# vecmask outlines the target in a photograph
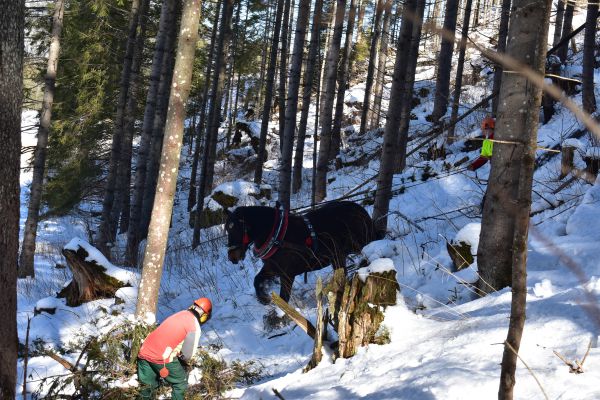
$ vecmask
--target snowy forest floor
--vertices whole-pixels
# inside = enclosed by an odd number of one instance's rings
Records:
[[[401,289],[397,305],[387,309],[384,324],[390,332],[391,344],[363,347],[355,357],[333,361],[328,356],[308,374],[301,371],[311,357],[313,341],[293,323],[275,331],[265,327],[263,317],[271,310],[256,301],[252,281],[262,263],[248,256],[241,264],[233,265],[227,259],[222,227],[203,230],[203,244],[193,251],[186,207],[190,160],[182,158],[182,170],[160,294],[157,320],[187,307],[195,297],[209,296],[215,303],[212,321],[204,326],[200,344],[224,360],[256,361],[263,375],[257,383],[229,391],[228,398],[271,399],[275,388],[286,399],[479,399],[496,398],[504,340],[506,336],[511,299],[510,288],[479,298],[467,283],[476,281],[476,263],[454,274],[445,241],[454,239],[462,227],[461,237],[476,245],[479,233],[480,205],[490,167],[489,163],[475,173],[452,165],[466,156],[473,160],[479,151],[464,152],[460,141],[450,147],[446,160],[424,161],[417,151],[408,161],[409,168],[394,177],[394,188],[400,189],[390,204],[389,238],[369,244],[362,253],[371,261],[381,258],[393,259]],[[593,185],[579,180],[557,193],[553,193],[567,178],[560,180],[560,156],[556,154],[535,171],[528,263],[527,321],[519,355],[525,363],[518,363],[515,399],[600,399],[600,351],[598,344],[600,313],[600,233],[595,222],[600,220],[600,181]],[[64,264],[60,251],[74,236],[88,240],[96,222],[83,212],[44,221],[39,228],[35,280],[19,280],[18,319],[20,343],[24,343],[28,317],[32,317],[29,341],[38,339],[57,347],[65,346],[78,335],[96,335],[110,331],[117,318],[102,310],[114,308],[111,300],[99,300],[71,309],[61,300],[52,300],[59,308],[54,316],[43,313],[33,317],[33,308],[42,298],[45,303],[69,280],[69,270],[56,268],[56,264]],[[345,168],[329,173],[328,199],[336,199],[378,172],[377,157],[366,166]],[[560,107],[550,122],[539,127],[538,146],[551,148],[581,126],[568,112]],[[318,275],[327,279],[333,271],[328,268],[308,275],[308,283],[296,279],[291,303],[310,319],[315,320],[314,288]],[[29,359],[27,391],[44,390],[41,378],[66,373],[66,369],[48,357],[40,356]],[[292,207],[309,205],[313,142],[307,142],[304,189],[292,199]],[[412,110],[416,117],[411,129],[425,131],[429,123],[424,118],[431,110],[431,97]],[[456,135],[468,137],[477,136],[481,112],[461,122]],[[584,365],[584,374],[574,374],[552,351],[560,352],[568,361],[581,360],[590,342],[592,347]],[[127,318],[135,309],[136,287],[121,290],[118,294],[126,300],[120,318]],[[486,95],[480,86],[465,88],[465,107]],[[23,226],[26,216],[27,185],[32,172],[23,171],[21,221]],[[276,188],[276,163],[273,159],[266,164],[265,180]],[[24,112],[23,126],[35,125],[35,112]],[[24,146],[34,144],[35,129],[23,133]],[[342,157],[351,157],[362,149],[347,144]],[[364,145],[364,152],[382,139],[374,137]],[[360,98],[360,86],[347,93]],[[580,139],[582,148],[589,146],[587,136]],[[19,378],[22,383],[23,363],[20,359]],[[576,166],[582,167],[582,158],[576,155]],[[362,189],[374,189],[374,181]],[[87,210],[98,205],[84,204]]]

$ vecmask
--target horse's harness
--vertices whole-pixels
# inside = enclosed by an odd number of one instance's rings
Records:
[[[282,241],[287,232],[289,217],[289,211],[280,205],[278,212],[276,212],[273,226],[269,235],[261,247],[257,247],[255,243],[252,247],[252,252],[255,257],[265,260],[271,257],[282,247],[289,247],[297,249],[302,246]],[[317,236],[311,222],[306,216],[301,216],[308,229],[310,235],[306,237],[304,244],[314,253],[317,249]],[[244,233],[242,241],[244,248],[252,242],[244,225]]]

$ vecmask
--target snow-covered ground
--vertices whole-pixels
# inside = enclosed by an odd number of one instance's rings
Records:
[[[274,398],[273,388],[288,399],[482,399],[497,398],[502,352],[510,311],[511,292],[509,288],[480,298],[468,284],[476,280],[476,262],[464,271],[453,272],[445,241],[457,238],[477,246],[480,218],[479,207],[489,171],[489,163],[476,172],[466,171],[463,164],[452,166],[466,156],[474,160],[479,151],[462,152],[460,142],[452,146],[446,160],[424,162],[416,152],[409,160],[409,168],[394,177],[394,188],[400,189],[390,204],[389,238],[370,244],[363,252],[373,264],[392,259],[401,288],[396,305],[386,309],[384,324],[390,332],[391,343],[362,348],[354,358],[333,360],[329,353],[316,368],[307,373],[301,372],[311,357],[313,342],[293,323],[275,331],[264,327],[263,318],[272,308],[259,304],[254,295],[253,279],[262,263],[248,256],[238,266],[228,262],[221,226],[202,231],[203,244],[193,251],[190,247],[192,231],[187,224],[187,191],[177,192],[174,218],[159,299],[158,320],[189,306],[196,297],[207,296],[214,300],[213,318],[203,328],[201,346],[216,345],[213,355],[228,360],[254,361],[261,367],[263,377],[253,385],[230,390],[227,397],[252,400]],[[600,220],[600,181],[590,184],[579,180],[555,194],[559,186],[560,160],[557,154],[538,168],[534,177],[534,199],[528,257],[527,317],[517,370],[515,399],[600,399],[600,351],[598,341],[600,326],[600,233],[595,222]],[[100,300],[77,307],[67,307],[63,300],[49,299],[69,280],[68,271],[54,267],[64,262],[59,251],[74,238],[88,240],[90,222],[77,215],[45,220],[39,228],[35,280],[19,280],[18,324],[20,342],[24,344],[28,317],[32,317],[29,340],[41,339],[51,346],[63,347],[80,334],[95,335],[106,334],[116,322],[130,317],[135,307],[137,282],[118,293],[126,302],[117,307],[112,300]],[[365,166],[344,168],[329,174],[328,200],[341,196],[378,172],[378,161],[376,157]],[[539,127],[539,147],[547,148],[559,143],[579,126],[569,112],[560,108],[550,122]],[[296,279],[291,303],[314,322],[317,304],[313,295],[317,277],[331,277],[331,268],[309,274],[307,283]],[[28,360],[29,392],[37,390],[43,377],[66,373],[65,369],[51,358],[39,356]],[[309,204],[313,141],[309,137],[306,148],[304,189],[293,197],[293,207]],[[430,96],[415,110],[414,130],[426,131],[425,115],[432,110]],[[591,342],[591,348],[583,366],[584,374],[573,374],[554,351],[569,361],[581,360]],[[457,135],[474,136],[478,134],[477,115],[458,126]],[[24,170],[21,181],[22,191],[21,224],[25,223],[27,186],[31,173]],[[466,106],[487,94],[479,87],[465,87]],[[265,181],[276,187],[276,163],[270,162],[265,171]],[[32,314],[37,307],[57,307],[57,314]],[[362,88],[358,85],[347,93],[347,98],[360,98]],[[34,143],[35,130],[24,132],[24,143]],[[27,111],[23,125],[35,122],[35,115]],[[190,172],[184,159],[181,176],[185,179]],[[582,153],[589,144],[588,137],[580,138]],[[23,375],[23,362],[19,364],[20,383]],[[374,189],[374,181],[360,190]],[[576,166],[583,160],[578,152]],[[114,310],[120,317],[109,316]],[[309,132],[315,121],[309,121]],[[354,198],[359,202],[368,196]]]

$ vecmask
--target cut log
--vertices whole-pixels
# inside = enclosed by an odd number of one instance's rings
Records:
[[[359,347],[368,345],[370,343],[379,343],[378,334],[381,324],[384,318],[383,312],[385,305],[396,305],[396,297],[399,287],[396,277],[396,271],[392,269],[382,272],[371,272],[365,278],[360,269],[349,282],[346,278],[344,271],[340,269],[335,271],[332,281],[328,284],[327,289],[329,301],[329,310],[333,318],[333,322],[339,337],[337,356],[344,358],[353,356]]]
[[[107,269],[91,258],[89,252],[82,245],[78,245],[76,250],[69,248],[62,249],[62,252],[66,259],[68,265],[72,272],[73,278],[70,283],[59,292],[57,297],[66,299],[67,306],[78,306],[86,302],[101,298],[111,298],[115,296],[115,292],[119,289],[126,286],[130,286],[127,282],[123,282],[116,278],[107,274]]]
[[[313,339],[315,339],[315,328],[310,321],[309,321],[293,308],[284,300],[280,296],[273,292],[272,291],[271,295],[273,303],[276,305],[298,325],[303,330]]]

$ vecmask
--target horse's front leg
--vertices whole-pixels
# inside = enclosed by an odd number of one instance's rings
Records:
[[[263,267],[260,271],[256,276],[254,280],[254,285],[256,294],[258,301],[264,305],[270,304],[271,300],[268,290],[271,282],[273,281],[277,274],[273,265],[269,263],[265,263]]]

